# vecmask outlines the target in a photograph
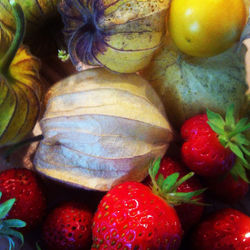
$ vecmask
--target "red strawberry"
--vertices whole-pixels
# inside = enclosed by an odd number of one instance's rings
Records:
[[[182,156],[183,160],[188,167],[196,173],[202,176],[218,176],[226,173],[231,169],[235,161],[236,155],[246,163],[244,156],[244,153],[249,154],[244,146],[249,144],[242,132],[250,128],[250,124],[247,124],[247,119],[243,118],[236,125],[233,115],[233,106],[230,106],[227,112],[225,121],[220,115],[208,110],[207,114],[197,115],[191,118],[184,123],[181,129],[181,136],[185,141],[182,146]]]
[[[137,182],[127,182],[116,186],[107,193],[99,204],[98,209],[94,217],[93,230],[93,244],[91,249],[177,249],[180,245],[182,234],[181,226],[177,215],[174,209],[163,200],[152,193],[149,187]]]
[[[198,226],[191,239],[191,249],[196,250],[212,250],[210,249],[219,250],[246,250],[250,249],[250,217],[234,209],[228,208],[216,212],[209,217],[205,220]]]
[[[207,178],[206,181],[207,181],[209,190],[216,196],[221,200],[222,200],[229,203],[235,203],[239,201],[248,193],[249,187],[249,183],[246,172],[243,166],[242,167],[242,163],[238,158],[236,162],[236,163],[230,172],[229,172],[223,176],[219,176],[218,178]]]
[[[43,236],[42,237],[46,246],[48,250],[82,250],[90,248],[91,240],[91,228],[93,215],[89,208],[83,203],[70,201],[72,202],[66,202],[57,207],[49,214],[44,223],[42,232]]]
[[[175,208],[180,219],[184,231],[188,230],[189,228],[198,223],[202,215],[204,210],[204,206],[195,204],[185,203],[175,206]],[[165,178],[170,175],[177,172],[180,174],[178,180],[188,174],[188,172],[185,167],[181,165],[176,161],[175,161],[168,157],[164,157],[161,161],[160,169],[159,170],[158,174],[162,174],[164,178]],[[195,176],[193,176],[193,177],[187,180],[183,183],[177,187],[177,192],[191,192],[196,191],[202,188],[202,186],[199,181],[199,179]],[[198,195],[200,196],[192,197],[200,202],[203,202],[204,200],[203,194]]]
[[[5,201],[11,198],[15,198],[16,200],[12,209],[8,214],[8,218],[16,218],[24,221],[28,224],[24,229],[29,229],[33,227],[38,224],[41,220],[45,212],[46,206],[46,202],[44,194],[40,183],[35,173],[27,169],[21,168],[19,169],[12,169],[6,170],[0,173],[0,190],[2,193],[2,200]]]
[[[134,182],[126,182],[117,186],[112,189],[104,196],[99,205],[94,218],[92,233],[93,233],[93,242],[92,249],[178,249],[180,245],[182,234],[181,224],[175,210],[171,205],[177,205],[186,202],[194,202],[193,196],[198,196],[201,192],[201,190],[185,193],[177,193],[176,191],[179,186],[194,173],[185,176],[177,181],[180,174],[176,173],[169,175],[165,180],[160,173],[156,181],[156,176],[160,167],[160,159],[158,159],[153,166],[149,168],[149,173],[152,180],[152,190],[148,187],[140,183]]]

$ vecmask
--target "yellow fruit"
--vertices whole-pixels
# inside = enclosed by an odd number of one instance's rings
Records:
[[[132,73],[142,69],[149,63],[156,49],[160,46],[165,34],[165,17],[169,4],[169,0],[160,1],[144,0],[98,0],[94,1],[74,0],[64,0],[59,3],[59,8],[64,24],[64,32],[70,58],[77,69],[81,70],[83,64],[103,66],[113,71],[124,73]]]
[[[154,159],[163,156],[172,138],[172,131],[166,118],[162,103],[151,86],[141,77],[136,74],[115,74],[101,68],[87,70],[69,77],[55,84],[51,89],[45,114],[40,123],[44,137],[40,144],[35,156],[35,167],[37,171],[49,177],[70,185],[105,191],[109,189],[114,185],[126,181],[142,181],[147,175],[150,162]]]
[[[170,7],[168,21],[170,35],[178,48],[183,52],[189,55],[201,57],[213,56],[226,50],[239,40],[241,34],[247,19],[247,9],[244,0],[173,0]]]

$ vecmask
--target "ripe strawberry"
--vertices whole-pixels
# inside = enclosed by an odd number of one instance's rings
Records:
[[[236,203],[242,199],[248,192],[249,188],[249,181],[245,170],[240,159],[237,159],[235,164],[231,170],[231,171],[224,175],[216,178],[207,178],[206,180],[210,191],[221,200],[228,203]]]
[[[47,217],[44,223],[42,233],[42,237],[45,244],[48,250],[82,250],[90,248],[91,240],[91,231],[92,219],[93,215],[91,211],[87,208],[85,204],[78,202],[70,201],[72,202],[66,202],[55,208]]]
[[[45,212],[46,206],[46,202],[44,194],[40,183],[36,175],[33,171],[23,168],[18,169],[12,169],[6,170],[0,173],[0,190],[2,193],[2,200],[5,201],[11,198],[15,198],[16,201],[12,209],[9,213],[7,217],[10,218],[16,218],[25,221],[27,225],[24,230],[29,230],[40,222]]]
[[[204,206],[200,205],[202,204],[196,204],[184,203],[174,207],[176,210],[181,222],[184,231],[186,231],[199,222],[204,210]],[[188,174],[188,172],[186,168],[182,165],[181,165],[176,161],[168,157],[164,157],[161,161],[160,169],[159,170],[158,175],[162,174],[164,178],[174,173],[178,172],[179,176],[178,180]],[[202,188],[202,186],[199,181],[199,179],[195,176],[193,176],[193,177],[187,180],[183,183],[177,187],[177,192],[193,192],[198,190]],[[204,202],[204,196],[205,195],[201,194],[198,196],[192,198],[195,199],[200,202]]]
[[[181,224],[175,210],[170,204],[179,204],[184,201],[188,202],[192,197],[200,194],[200,191],[188,193],[175,193],[179,183],[181,184],[184,180],[183,178],[177,181],[179,174],[175,173],[169,176],[165,180],[160,174],[156,182],[155,178],[160,166],[160,160],[157,160],[149,172],[152,179],[153,187],[153,191],[148,187],[140,183],[134,182],[126,182],[116,186],[109,191],[102,199],[95,214],[92,231],[93,235],[93,242],[92,249],[178,249],[180,245],[182,234]],[[184,178],[188,178],[186,175]]]
[[[250,124],[247,124],[247,119],[243,118],[236,125],[233,115],[234,111],[234,107],[231,105],[227,111],[225,121],[223,119],[220,115],[208,110],[207,114],[197,115],[191,118],[184,123],[181,129],[181,136],[185,141],[182,146],[182,158],[186,165],[194,172],[202,176],[218,176],[226,173],[231,169],[235,161],[236,155],[243,160],[245,164],[246,162],[244,154],[250,154],[244,146],[249,144],[242,132],[250,128]]]
[[[228,208],[216,212],[209,217],[200,224],[196,229],[191,239],[191,249],[196,250],[209,250],[213,249],[218,250],[246,250],[250,249],[250,217],[234,209]]]
[[[133,182],[126,182],[112,188],[102,200],[94,217],[93,230],[93,244],[91,249],[173,249],[177,249],[180,245],[182,234],[181,226],[175,210],[162,199],[153,194],[149,188],[141,183]]]

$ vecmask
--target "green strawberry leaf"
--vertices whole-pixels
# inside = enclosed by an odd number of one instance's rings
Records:
[[[245,154],[248,156],[250,156],[250,151],[242,145],[240,145],[240,148],[243,152]]]
[[[40,247],[38,242],[36,242],[36,249],[38,250],[42,250],[41,247]]]
[[[224,135],[225,133],[224,128],[221,128],[217,126],[217,125],[212,122],[209,121],[207,122],[209,125],[213,130],[214,131],[218,134],[220,135]]]
[[[245,182],[250,183],[250,182],[247,176],[246,170],[243,165],[240,159],[237,159],[235,165],[233,167],[230,171],[230,174],[231,172],[233,178],[236,180],[240,177],[240,178],[244,180]]]
[[[164,176],[161,174],[159,174],[157,179],[157,183],[158,187],[162,189],[163,184],[164,180]]]
[[[12,236],[18,239],[22,242],[23,245],[24,242],[24,238],[22,234],[22,233],[19,232],[10,228],[2,228],[0,234],[4,235],[5,236]]]
[[[149,169],[149,174],[152,180],[154,179],[155,181],[155,178],[160,168],[161,158],[159,158],[153,163],[152,163]]]
[[[2,222],[2,224],[3,226],[8,227],[22,228],[26,226],[26,223],[24,221],[17,219],[9,219]]]
[[[187,174],[181,178],[174,184],[173,189],[174,191],[177,190],[178,187],[183,183],[189,179],[194,176],[195,173],[193,172],[191,172]]]
[[[208,119],[210,122],[211,123],[219,129],[222,129],[220,130],[224,131],[225,122],[221,115],[217,113],[210,111],[212,110],[207,109],[207,115]]]
[[[3,219],[8,213],[10,211],[16,200],[15,198],[8,200],[0,205],[0,219]]]
[[[12,238],[8,236],[6,236],[7,239],[9,243],[9,250],[11,250],[15,248],[15,244]]]
[[[240,133],[240,134],[235,135],[232,139],[232,141],[242,145],[248,145],[246,146],[250,145],[250,141],[245,137],[245,135]]]
[[[225,121],[225,125],[228,127],[233,127],[234,129],[235,125],[234,112],[234,104],[231,104],[227,110],[226,112]]]
[[[178,173],[174,173],[170,175],[164,180],[162,188],[163,193],[167,193],[172,191],[173,187],[177,181],[177,180],[179,177],[179,173],[177,172]]]
[[[250,123],[247,123],[248,119],[249,118],[242,118],[236,125],[234,129],[230,134],[229,132],[229,136],[230,138],[236,135],[237,134],[238,134],[247,130],[250,129]]]
[[[228,145],[231,151],[243,161],[243,163],[247,164],[247,162],[245,158],[244,159],[244,155],[241,150],[239,146],[230,142],[229,141]]]

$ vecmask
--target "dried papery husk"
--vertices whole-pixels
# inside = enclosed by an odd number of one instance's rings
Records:
[[[64,32],[71,60],[78,70],[81,70],[83,64],[103,66],[113,71],[124,73],[129,73],[136,72],[146,66],[150,61],[155,50],[160,46],[165,34],[165,20],[170,0],[161,1],[143,0],[98,0],[96,1],[92,0],[88,1],[82,0],[64,0],[59,3],[59,8],[64,24]]]
[[[34,163],[37,171],[56,180],[85,188],[106,191],[116,184],[126,180],[142,181],[147,174],[148,166],[153,159],[164,155],[169,143],[172,139],[172,131],[166,118],[162,103],[150,85],[142,78],[135,74],[115,74],[102,69],[98,68],[86,70],[56,83],[51,89],[46,111],[40,123],[44,137],[36,153]]]
[[[20,4],[24,12],[25,17],[27,26],[26,29],[26,36],[32,37],[35,32],[50,19],[51,19],[57,16],[59,17],[59,14],[57,10],[57,4],[60,0],[16,0],[16,2]],[[11,10],[11,6],[8,0],[1,0],[0,3],[0,56],[4,54],[9,47],[13,39],[15,32],[15,19],[13,15]]]
[[[148,67],[144,69],[141,73],[149,82],[157,92],[164,104],[170,123],[178,130],[185,120],[197,114],[205,112],[207,108],[224,115],[228,106],[233,103],[235,106],[236,115],[238,116],[245,103],[246,97],[245,93],[248,87],[246,83],[245,56],[245,47],[243,46],[241,52],[236,46],[216,56],[205,58],[199,58],[184,55],[178,50],[172,41],[168,36],[164,45],[153,58]]]

